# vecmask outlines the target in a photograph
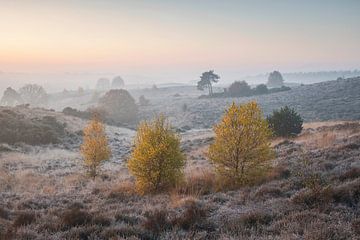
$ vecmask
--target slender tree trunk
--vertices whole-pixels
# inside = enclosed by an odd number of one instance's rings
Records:
[[[209,91],[209,95],[212,96],[213,94],[212,84],[210,82],[208,87]]]

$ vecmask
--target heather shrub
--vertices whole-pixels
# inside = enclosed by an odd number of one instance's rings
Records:
[[[234,187],[255,182],[265,175],[266,171],[269,169],[268,162],[273,155],[270,145],[270,137],[271,133],[259,107],[255,101],[250,103],[238,106],[234,103],[227,110],[220,123],[214,127],[215,135],[214,143],[210,146],[208,154],[209,158],[214,165],[217,175],[221,182],[229,186]]]
[[[4,219],[8,219],[9,217],[9,212],[4,208],[0,206],[0,218]]]
[[[36,217],[35,213],[31,212],[23,212],[19,214],[18,214],[15,219],[13,223],[13,227],[17,228],[18,227],[29,225],[36,221]]]
[[[290,108],[287,105],[279,110],[275,110],[271,115],[267,117],[267,121],[268,121],[270,127],[275,135],[276,136],[286,137],[293,136],[299,134],[302,130],[303,119],[301,117],[294,109]]]
[[[156,210],[146,213],[146,219],[143,224],[143,227],[148,231],[154,236],[158,236],[163,232],[166,230],[170,229],[172,227],[170,222],[169,215],[168,211],[164,209],[156,209]]]
[[[180,216],[176,217],[172,220],[172,225],[177,226],[185,230],[190,230],[188,229],[194,228],[196,229],[202,226],[198,226],[205,222],[207,214],[207,213],[206,209],[197,202],[195,201],[189,201],[185,203],[185,208],[183,212],[182,212]]]
[[[82,210],[76,206],[65,211],[61,217],[61,223],[65,229],[77,226],[80,226],[85,225],[91,222],[92,221],[92,217],[89,213],[84,210]]]
[[[343,173],[339,176],[339,180],[344,181],[353,179],[358,178],[360,178],[360,168],[352,168]]]
[[[128,167],[131,174],[135,176],[136,180],[136,189],[141,193],[154,192],[166,189],[173,186],[183,179],[183,170],[185,163],[185,158],[180,149],[180,137],[172,130],[170,125],[164,116],[160,116],[151,122],[142,122],[138,128],[137,135],[135,139],[135,145],[129,161],[128,162]]]
[[[1,128],[0,135],[0,143],[14,144],[17,143],[25,143],[31,145],[55,144],[61,142],[62,137],[64,137],[66,133],[65,130],[65,125],[57,121],[55,117],[50,116],[46,116],[42,118],[35,118],[31,119],[22,114],[16,112],[8,109],[3,109],[5,110],[0,111],[0,124]]]

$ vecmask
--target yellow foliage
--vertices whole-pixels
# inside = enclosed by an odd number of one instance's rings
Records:
[[[104,161],[110,159],[111,151],[109,147],[107,137],[105,131],[105,127],[98,117],[94,116],[94,117],[90,122],[84,129],[83,132],[84,132],[83,143],[81,146],[81,152],[84,159],[85,165],[89,168],[89,172],[90,176],[95,177],[96,175],[96,171],[99,165]]]
[[[150,192],[155,192],[173,186],[183,178],[183,169],[185,165],[185,158],[180,149],[180,137],[172,130],[170,125],[164,116],[161,115],[151,122],[144,122],[140,124],[137,131],[137,135],[135,139],[135,145],[130,159],[128,162],[128,166],[130,173],[134,175],[136,179],[136,188],[138,192],[142,194]]]
[[[263,118],[262,113],[256,102],[251,102],[239,106],[234,103],[227,110],[219,124],[214,127],[215,134],[216,134],[214,143],[210,146],[208,154],[210,161],[214,164],[216,172],[222,185],[226,185],[234,187],[252,183],[262,176],[269,167],[268,161],[273,155],[270,146],[270,140],[271,132],[269,129],[267,121]]]

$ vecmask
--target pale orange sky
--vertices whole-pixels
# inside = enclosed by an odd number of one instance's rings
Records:
[[[268,1],[264,0],[246,1],[120,1],[68,1],[5,0],[1,2],[0,15],[0,71],[7,72],[108,72],[160,76],[178,76],[184,71],[184,80],[203,70],[214,68],[223,72],[250,73],[268,71],[274,68],[288,71],[324,69],[345,69],[358,68],[360,61],[360,37],[359,18],[360,1],[353,0],[335,1],[296,1],[290,0]]]

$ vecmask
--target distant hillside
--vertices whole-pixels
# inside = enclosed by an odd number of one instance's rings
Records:
[[[259,96],[234,98],[206,99],[198,99],[185,94],[178,97],[170,97],[171,93],[166,93],[167,95],[162,97],[157,92],[157,98],[151,99],[151,106],[141,109],[141,114],[143,118],[150,118],[156,113],[165,113],[177,127],[188,126],[191,128],[209,128],[219,120],[227,106],[233,102],[242,103],[254,100],[260,104],[266,116],[274,110],[287,105],[296,109],[306,121],[333,120],[356,120],[360,119],[360,77],[339,80],[324,82],[296,87],[289,91]],[[187,106],[185,112],[181,111],[183,104]]]
[[[349,71],[330,71],[308,72],[304,72],[286,73],[282,73],[282,74],[284,78],[285,82],[289,83],[298,83],[309,84],[326,81],[331,80],[335,80],[340,77],[343,78],[348,78],[360,76],[360,72],[359,70]],[[261,75],[249,76],[243,78],[243,79],[249,82],[254,83],[254,82],[259,83],[263,83],[267,82],[268,74],[259,74]]]

